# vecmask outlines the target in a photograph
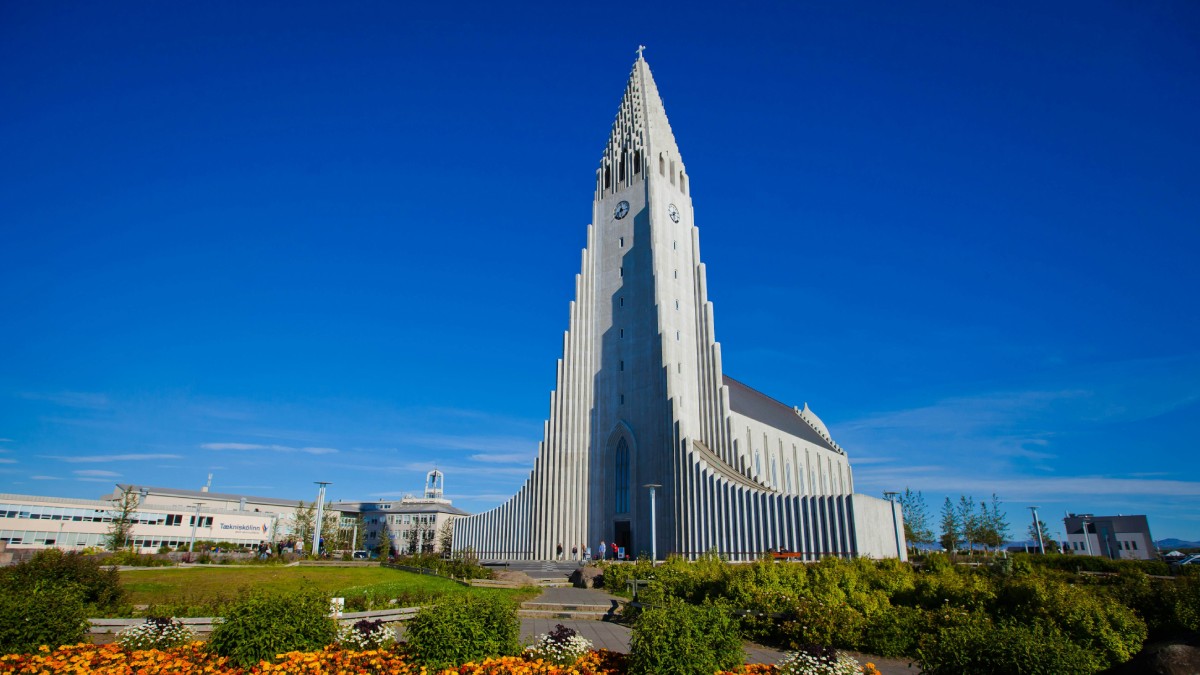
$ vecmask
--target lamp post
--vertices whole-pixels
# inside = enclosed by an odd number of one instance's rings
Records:
[[[326,486],[332,482],[316,481],[314,483],[319,486],[319,490],[317,499],[316,520],[313,539],[312,550],[312,555],[315,557],[319,555],[323,513],[323,509]]]
[[[1088,522],[1086,518],[1082,518],[1083,532],[1085,543],[1085,550],[1088,556],[1093,555],[1090,548],[1090,535],[1089,533]]]
[[[896,541],[897,559],[902,560],[900,541],[900,537],[898,529],[898,523],[896,515],[896,505],[895,498],[899,493],[895,491],[884,491],[884,495],[891,505],[891,512],[893,523],[894,536]]]
[[[656,489],[663,486],[660,484],[649,483],[642,486],[649,489],[650,493],[651,554],[653,562],[657,560],[656,541],[656,526],[655,501]]]
[[[193,552],[196,536],[196,532],[200,517],[200,508],[205,504],[201,503],[194,504],[195,510],[193,518],[193,522],[190,541],[188,550],[189,554]]]
[[[1030,506],[1028,507],[1031,511],[1035,529],[1037,536],[1040,555],[1045,555],[1043,538],[1039,519],[1037,513],[1037,506]]]

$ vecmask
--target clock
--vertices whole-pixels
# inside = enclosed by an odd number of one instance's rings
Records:
[[[614,217],[619,220],[624,218],[628,214],[630,206],[628,202],[623,200],[617,204],[614,210]]]
[[[678,223],[680,219],[680,215],[678,209],[673,203],[669,205],[667,211],[669,216],[673,222]]]

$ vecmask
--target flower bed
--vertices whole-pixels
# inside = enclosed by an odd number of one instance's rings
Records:
[[[331,648],[316,652],[294,652],[282,655],[276,663],[262,662],[248,669],[238,667],[229,660],[206,651],[202,642],[165,650],[125,650],[116,644],[100,645],[81,644],[50,650],[44,647],[36,653],[0,656],[0,673],[92,673],[98,675],[143,675],[204,673],[216,675],[300,674],[391,675],[620,675],[626,672],[626,656],[605,650],[591,651],[570,666],[561,666],[544,660],[521,657],[492,658],[433,673],[411,662],[401,652],[392,650],[354,651]],[[739,675],[769,675],[777,672],[773,665],[751,665],[739,670]]]

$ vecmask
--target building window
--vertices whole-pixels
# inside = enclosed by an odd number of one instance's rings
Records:
[[[755,453],[755,473],[756,477],[761,477],[762,473],[761,460],[761,452],[756,450]]]
[[[624,329],[622,328],[620,329],[619,330],[619,337],[622,338],[624,337]]]
[[[623,248],[624,246],[624,237],[620,237],[619,240],[619,246]]]
[[[1130,542],[1133,550],[1138,550],[1137,543],[1136,539]]]
[[[620,372],[625,370],[625,365],[623,360],[622,359],[619,363],[619,368]]]
[[[619,402],[622,406],[625,402],[625,398],[623,394],[619,394]]]
[[[629,513],[629,453],[626,441],[623,437],[618,442],[615,459],[615,512],[620,513]]]

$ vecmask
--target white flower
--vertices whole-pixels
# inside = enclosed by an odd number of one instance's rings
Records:
[[[149,618],[145,623],[129,627],[120,631],[117,637],[118,644],[125,649],[135,650],[166,649],[186,644],[196,640],[196,635],[192,630],[177,620],[165,618]]]

